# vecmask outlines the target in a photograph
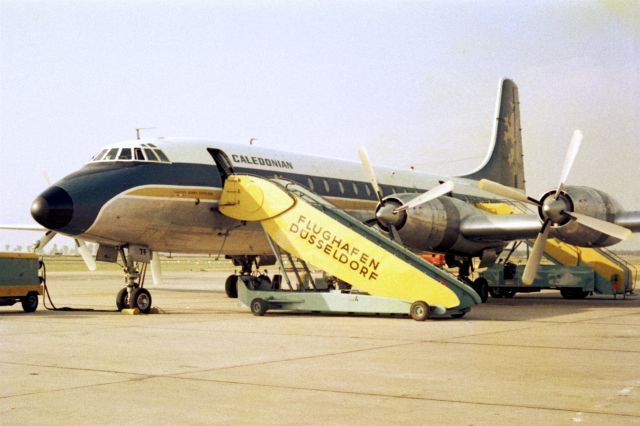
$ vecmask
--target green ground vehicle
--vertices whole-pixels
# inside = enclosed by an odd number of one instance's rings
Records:
[[[593,293],[615,295],[620,294],[624,297],[627,293],[618,291],[615,274],[609,281],[602,277],[588,266],[541,265],[538,270],[536,278],[531,285],[524,285],[521,279],[525,266],[508,262],[504,264],[497,264],[488,268],[479,275],[486,280],[492,297],[512,297],[517,293],[539,292],[544,289],[558,289],[564,299],[582,299]]]

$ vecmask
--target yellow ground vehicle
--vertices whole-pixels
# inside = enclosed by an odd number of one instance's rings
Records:
[[[29,253],[0,253],[0,306],[11,306],[20,301],[25,312],[34,312],[38,306],[38,296],[43,294],[43,288],[42,279],[39,273],[41,263],[37,255]]]

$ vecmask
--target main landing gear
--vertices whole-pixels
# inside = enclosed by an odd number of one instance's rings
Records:
[[[488,300],[489,292],[489,286],[487,280],[482,277],[477,278],[474,280],[471,279],[471,273],[473,270],[472,258],[467,258],[459,259],[451,255],[446,255],[445,259],[449,268],[458,267],[458,278],[474,289],[481,299],[482,303],[484,303]]]
[[[241,266],[240,274],[233,274],[227,277],[225,284],[225,293],[230,298],[238,298],[238,280],[241,279],[246,282],[253,283],[255,280],[255,286],[258,287],[260,283],[267,281],[271,283],[270,278],[265,274],[259,273],[259,267],[265,265],[273,265],[276,259],[272,256],[261,256],[246,255],[242,256],[233,256],[231,258],[235,266]]]
[[[151,311],[152,303],[152,298],[150,293],[147,289],[143,288],[147,264],[143,263],[141,273],[137,268],[131,257],[127,255],[124,248],[120,248],[119,251],[124,263],[125,281],[128,285],[119,291],[116,297],[116,306],[119,311],[129,308],[133,309],[137,308],[142,313],[146,314]]]

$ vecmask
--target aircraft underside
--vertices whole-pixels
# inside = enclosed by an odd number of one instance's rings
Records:
[[[132,244],[148,247],[152,251],[163,252],[203,254],[220,253],[232,256],[237,255],[263,255],[272,253],[259,223],[243,223],[224,216],[217,212],[217,201],[198,201],[191,199],[166,199],[121,195],[112,200],[103,210],[94,224],[83,236],[99,243],[117,246]]]

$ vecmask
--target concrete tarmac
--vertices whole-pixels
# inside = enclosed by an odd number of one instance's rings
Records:
[[[575,301],[563,300],[557,292],[517,296],[513,299],[489,299],[489,303],[475,307],[464,319],[417,322],[404,317],[351,316],[269,312],[265,317],[256,317],[223,294],[224,273],[164,273],[165,286],[149,288],[161,315],[127,316],[112,310],[123,276],[111,273],[50,273],[49,287],[56,306],[87,307],[105,311],[47,311],[40,306],[35,314],[23,314],[19,305],[0,308],[0,425],[31,424],[303,424],[426,424],[479,425],[512,424],[640,424],[640,296],[617,300],[604,296]]]

